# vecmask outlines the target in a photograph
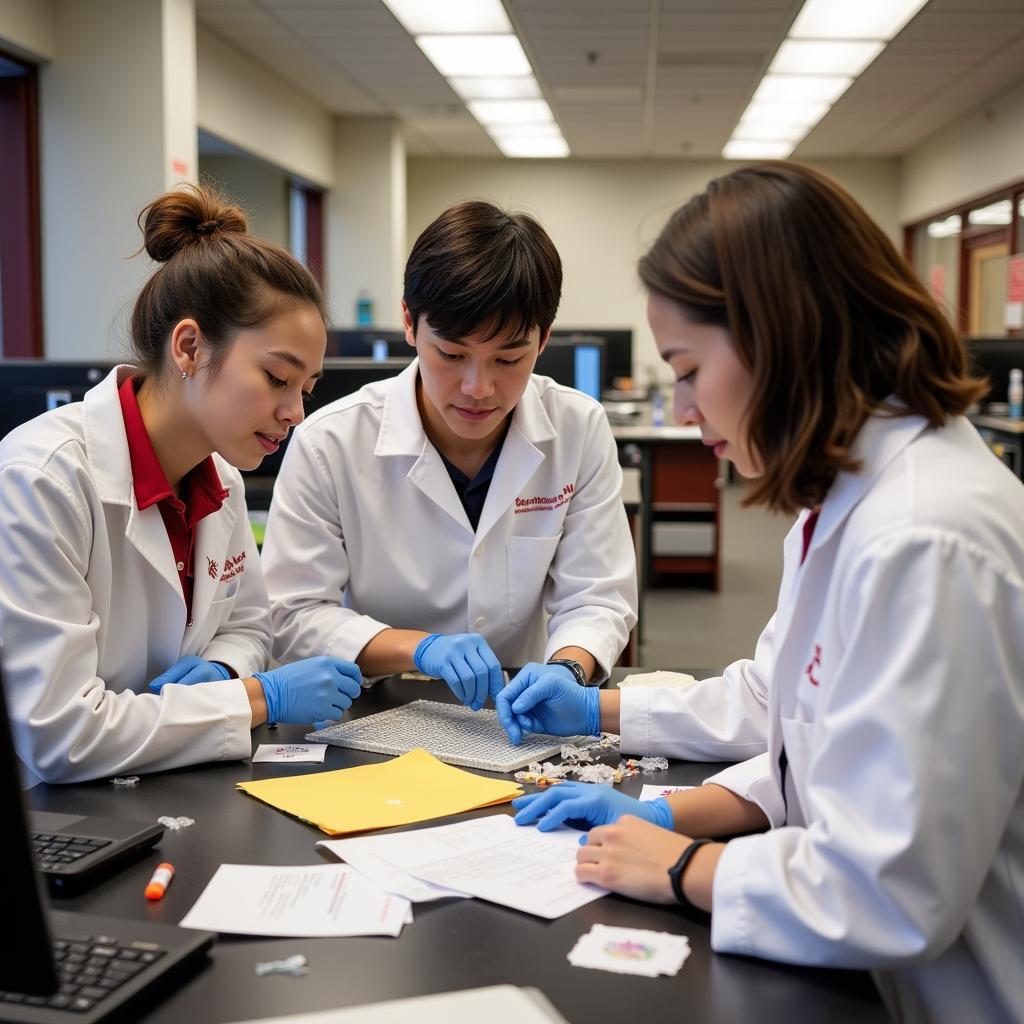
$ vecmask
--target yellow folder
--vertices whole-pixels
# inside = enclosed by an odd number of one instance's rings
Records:
[[[441,762],[425,750],[418,748],[384,763],[306,775],[237,783],[237,788],[267,804],[316,826],[330,836],[409,824],[507,802],[524,792],[517,783],[486,778]]]

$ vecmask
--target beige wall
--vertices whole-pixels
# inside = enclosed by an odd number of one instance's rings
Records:
[[[41,69],[40,80],[40,182],[45,355],[54,359],[118,358],[124,351],[127,312],[153,267],[144,254],[131,258],[143,241],[135,220],[141,208],[165,190],[178,152],[167,152],[167,119],[179,94],[167,95],[163,67],[166,55],[177,47],[166,37],[169,26],[185,32],[192,0],[59,0],[55,6],[55,59]],[[175,8],[174,16],[166,17],[168,5]],[[189,137],[195,139],[194,122]]]
[[[289,249],[289,175],[278,168],[259,160],[230,156],[202,156],[199,163],[200,173],[204,176],[209,175],[232,197],[237,199],[247,215],[251,232]]]
[[[328,188],[334,184],[334,119],[327,111],[267,68],[260,66],[199,23],[197,30],[198,125],[222,139],[317,185]]]
[[[335,140],[336,185],[326,202],[326,287],[332,325],[345,328],[354,324],[356,298],[364,289],[374,301],[374,325],[385,328],[401,324],[402,275],[406,253],[406,157],[399,125],[391,119],[354,118],[337,120]]]
[[[654,239],[671,212],[715,176],[736,165],[718,162],[579,160],[455,160],[413,158],[408,161],[408,246],[428,223],[446,207],[462,199],[480,198],[535,215],[550,233],[564,261],[564,284],[558,324],[574,327],[632,327],[634,331],[634,371],[643,374],[648,366],[664,377],[644,316],[644,300],[634,271],[637,258]],[[899,183],[897,162],[893,160],[818,162],[848,188],[896,241],[899,234]],[[380,313],[379,323],[392,320]]]
[[[0,45],[11,54],[35,61],[53,59],[55,52],[54,0],[0,0]]]
[[[1024,178],[1024,81],[942,129],[906,155],[903,161],[899,214],[901,223],[911,223]]]

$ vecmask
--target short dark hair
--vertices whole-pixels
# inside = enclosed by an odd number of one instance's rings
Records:
[[[921,414],[933,428],[964,411],[986,391],[984,382],[972,377],[964,344],[906,260],[859,204],[830,177],[800,164],[772,160],[743,168],[716,179],[675,213],[638,266],[642,282],[649,290],[677,303],[688,320],[727,328],[742,363],[753,376],[753,398],[743,423],[747,439],[762,468],[744,502],[787,512],[820,504],[838,473],[861,468],[850,452],[858,431],[874,411],[884,415]],[[903,404],[885,403],[892,394]]]
[[[237,330],[265,325],[291,302],[309,302],[327,322],[322,291],[310,272],[283,248],[249,234],[246,215],[209,182],[167,192],[145,207],[139,215],[146,253],[161,265],[146,282],[132,310],[131,333],[134,359],[146,377],[158,378],[165,365],[167,343],[175,325],[186,317],[195,319],[214,352],[210,369],[215,371]]]
[[[562,269],[560,257],[548,234],[534,218],[522,213],[508,213],[484,201],[466,201],[447,209],[418,236],[405,266],[404,297],[415,331],[422,313],[433,330],[445,338],[460,339],[486,328],[488,340],[507,330],[524,335],[538,326],[544,334],[554,321],[561,295]]]

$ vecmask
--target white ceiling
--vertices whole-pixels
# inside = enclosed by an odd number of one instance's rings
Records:
[[[767,64],[801,6],[801,0],[503,0],[574,157],[718,157]],[[457,156],[497,156],[499,151],[381,0],[196,0],[200,21],[338,115],[395,116],[403,122],[409,153]],[[798,146],[795,157],[864,157],[903,154],[938,128],[1024,78],[1024,0],[931,0]]]

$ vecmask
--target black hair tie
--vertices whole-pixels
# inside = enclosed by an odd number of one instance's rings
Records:
[[[196,233],[202,236],[210,235],[220,227],[219,221],[215,220],[209,220],[199,224],[196,228]]]

